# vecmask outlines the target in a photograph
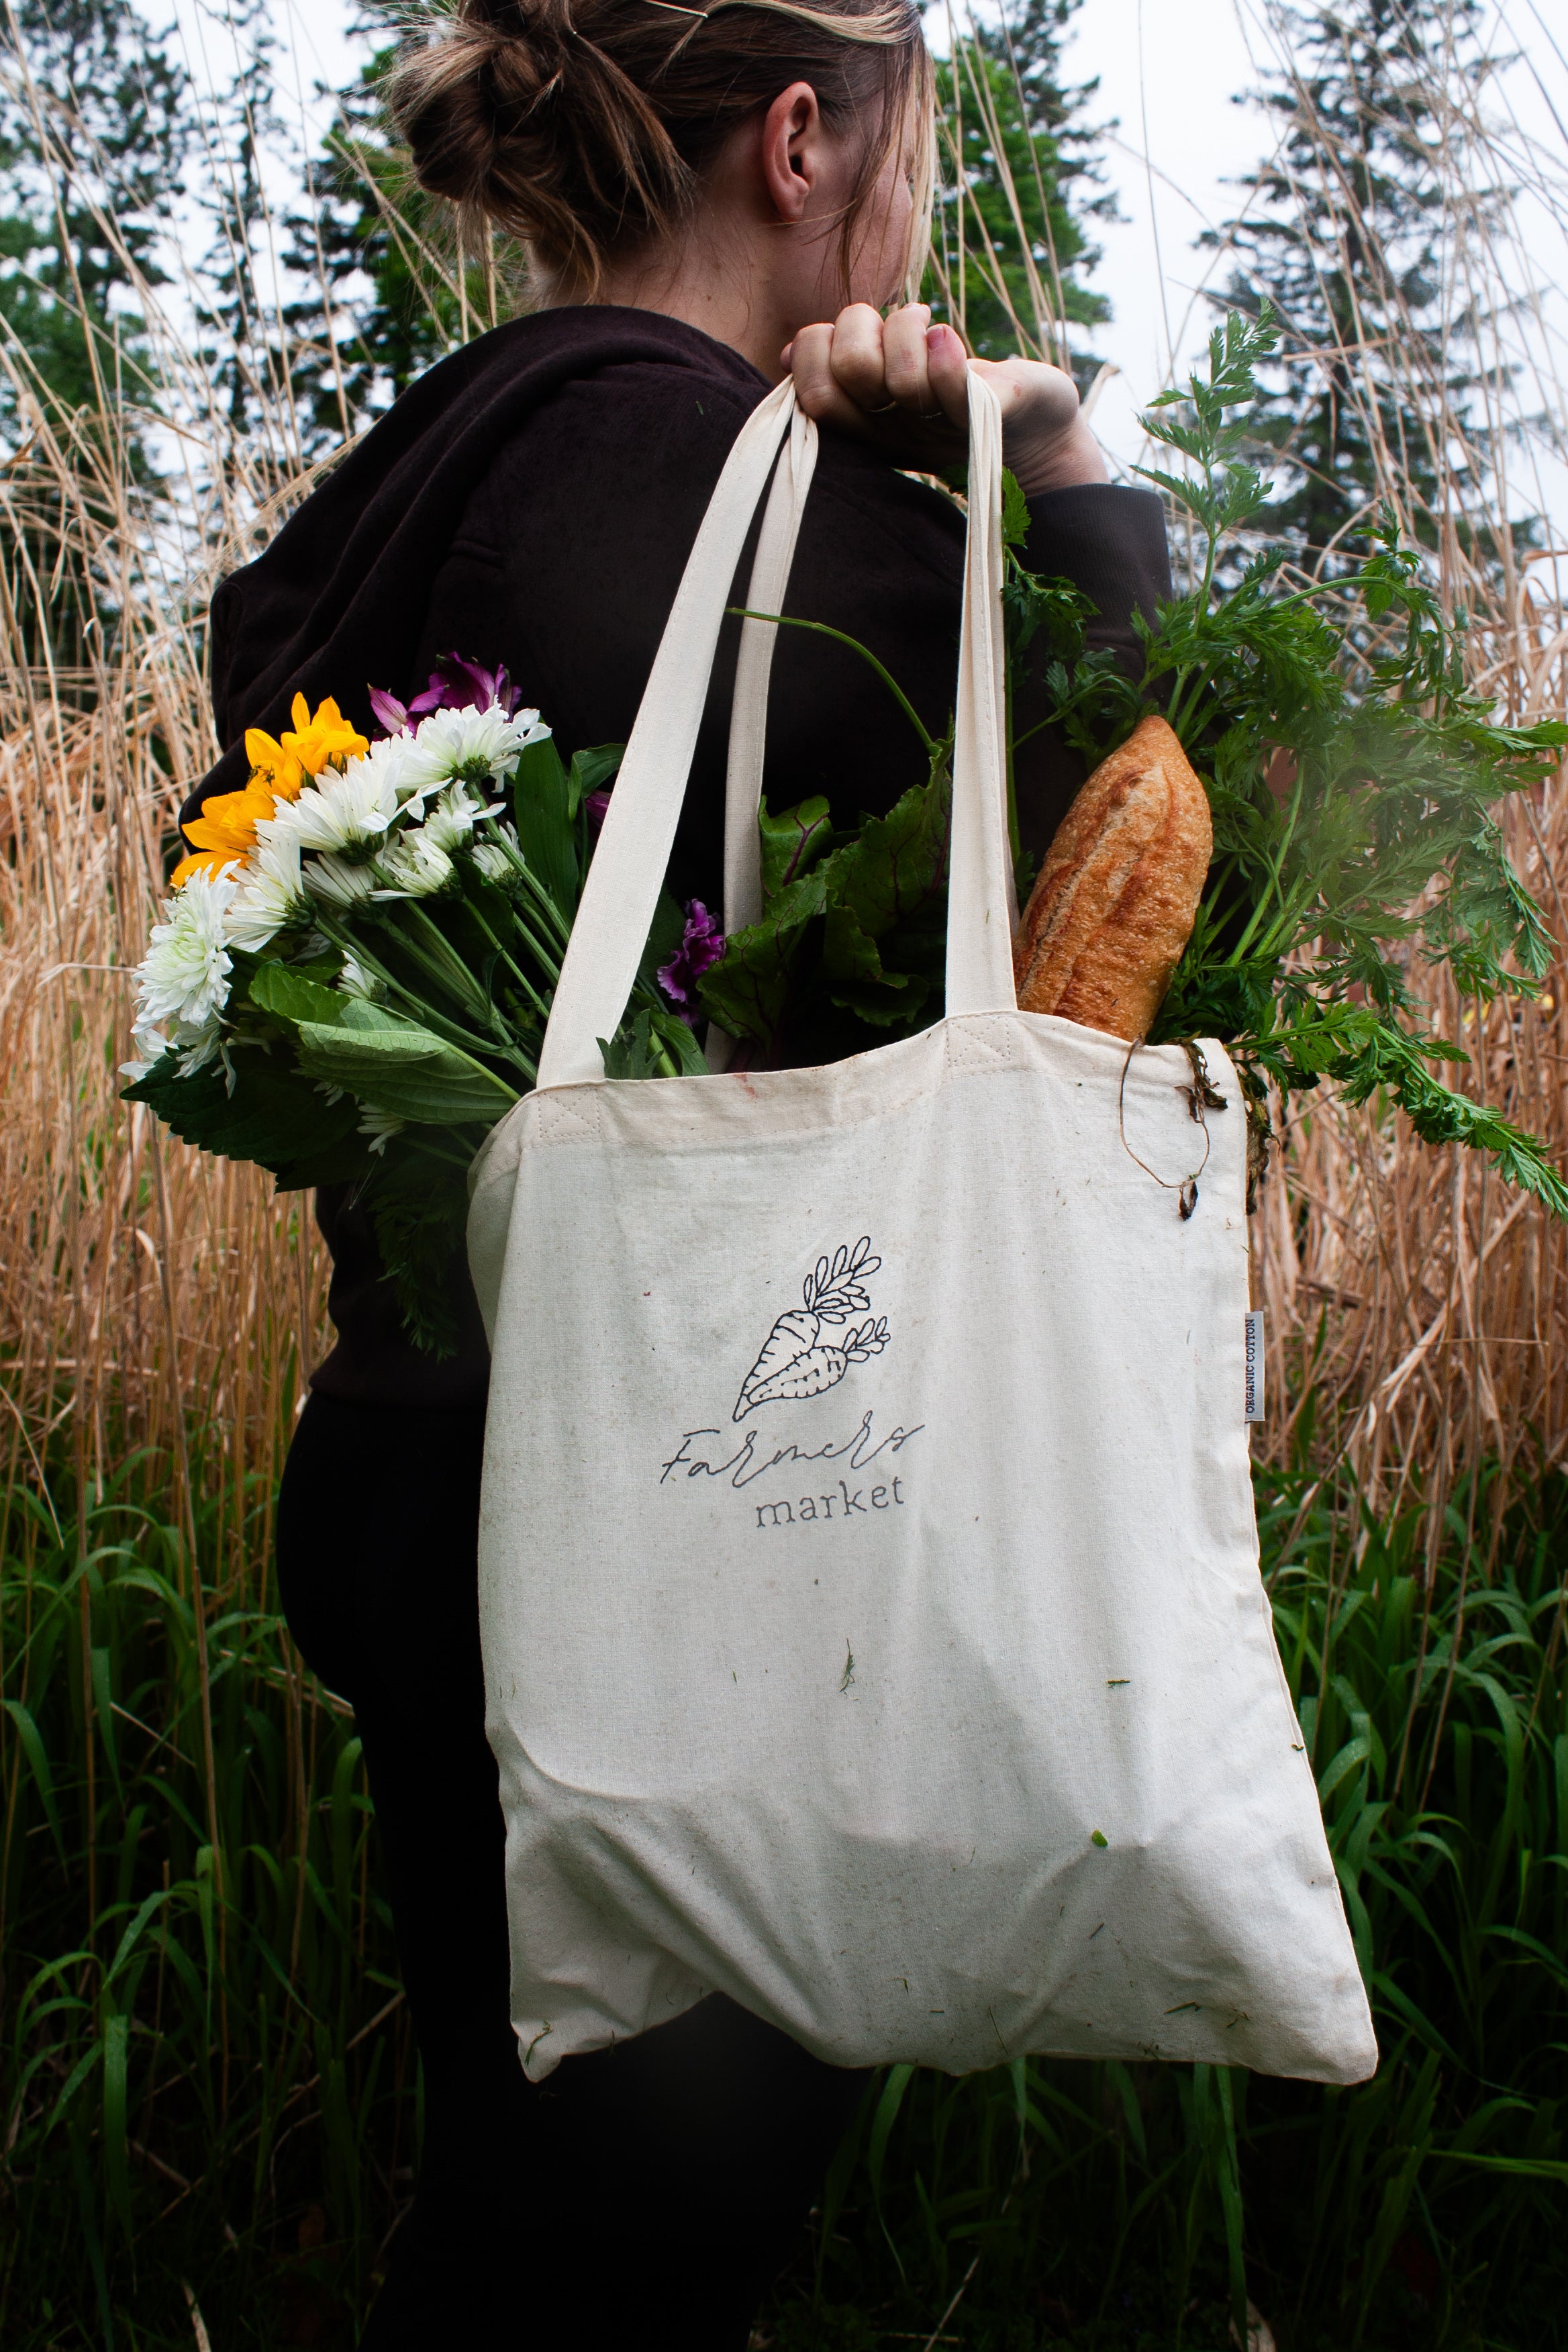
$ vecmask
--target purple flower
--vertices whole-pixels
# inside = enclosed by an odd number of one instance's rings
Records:
[[[596,845],[610,802],[611,787],[604,787],[592,792],[585,795],[583,805],[587,819],[591,845]]]
[[[426,693],[414,698],[409,707],[411,715],[423,715],[437,709],[487,708],[499,702],[510,717],[521,700],[521,689],[510,685],[504,666],[489,672],[476,661],[453,653],[438,656]]]
[[[396,734],[406,725],[408,717],[407,708],[386,690],[372,686],[366,689],[375,721],[387,735]]]
[[[688,904],[683,939],[672,961],[658,969],[657,976],[665,992],[690,1027],[695,1025],[697,981],[722,957],[726,944],[718,920],[700,901],[695,899]]]
[[[405,705],[386,690],[372,687],[367,691],[376,720],[388,734],[399,731],[410,720],[441,709],[487,709],[499,702],[510,718],[521,701],[521,690],[510,683],[504,665],[490,672],[475,660],[452,653],[438,656],[426,688]]]

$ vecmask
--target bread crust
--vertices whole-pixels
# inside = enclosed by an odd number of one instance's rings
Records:
[[[1014,945],[1017,1002],[1023,1010],[1051,1013],[1131,1041],[1146,1035],[1192,931],[1213,853],[1212,821],[1206,794],[1167,721],[1151,715],[1094,771],[1076,797],[1051,845],[1023,916]]]

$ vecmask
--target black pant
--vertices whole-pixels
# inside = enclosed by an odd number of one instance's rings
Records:
[[[814,2193],[864,2084],[863,2075],[829,2067],[720,1994],[635,2041],[564,2062],[537,2088],[523,2076],[510,2019],[508,1940],[497,1767],[487,1743],[475,1595],[482,1414],[398,1412],[310,1397],[286,1465],[279,1517],[279,1572],[287,1622],[313,1672],[353,1704],[374,1796],[403,1973],[424,2070],[425,2134],[418,2190],[361,2352],[471,2343],[530,2352],[743,2352],[758,2301],[795,2245]]]

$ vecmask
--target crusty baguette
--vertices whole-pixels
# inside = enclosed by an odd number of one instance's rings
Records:
[[[1026,1010],[1057,1015],[1131,1040],[1145,1036],[1191,933],[1212,855],[1212,824],[1206,794],[1167,721],[1151,716],[1141,722],[1128,741],[1099,765],[1077,795],[1051,845],[1023,916],[1014,950],[1018,1004]]]

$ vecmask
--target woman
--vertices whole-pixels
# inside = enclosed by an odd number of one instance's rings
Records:
[[[952,503],[897,468],[939,468],[963,456],[966,360],[957,337],[912,303],[879,316],[918,269],[931,136],[931,69],[910,0],[463,0],[399,66],[394,103],[423,185],[526,242],[543,304],[440,363],[405,395],[214,605],[215,706],[226,753],[194,802],[243,782],[243,729],[279,724],[294,693],[333,694],[365,725],[367,682],[407,697],[447,651],[507,664],[564,750],[626,738],[686,556],[727,451],[745,415],[787,369],[826,435],[788,604],[869,644],[936,728],[947,719],[955,670],[963,523]],[[479,2343],[739,2352],[863,2086],[719,1996],[634,2042],[565,2061],[541,2088],[527,2084],[510,2032],[497,1773],[485,1741],[474,1567],[487,1356],[470,1294],[458,1356],[439,1363],[407,1345],[363,1220],[341,1194],[322,1193],[317,1213],[333,1255],[334,1349],[317,1372],[288,1465],[279,1518],[279,1582],[290,1626],[313,1670],[353,1701],[365,1750],[425,2087],[421,2182],[363,2343],[374,2348]],[[1134,655],[1133,610],[1168,591],[1161,509],[1152,494],[1113,488],[1066,375],[1015,359],[985,369],[1004,404],[1006,457],[1031,503],[1030,567],[1072,577],[1099,605],[1094,641]],[[842,817],[887,807],[921,772],[920,750],[862,663],[824,638],[785,631],[774,664],[766,782],[775,806],[823,790]],[[731,639],[721,653],[669,879],[678,895],[719,905]],[[1059,742],[1040,732],[1019,755],[1018,800],[1026,844],[1039,855],[1081,776]]]

